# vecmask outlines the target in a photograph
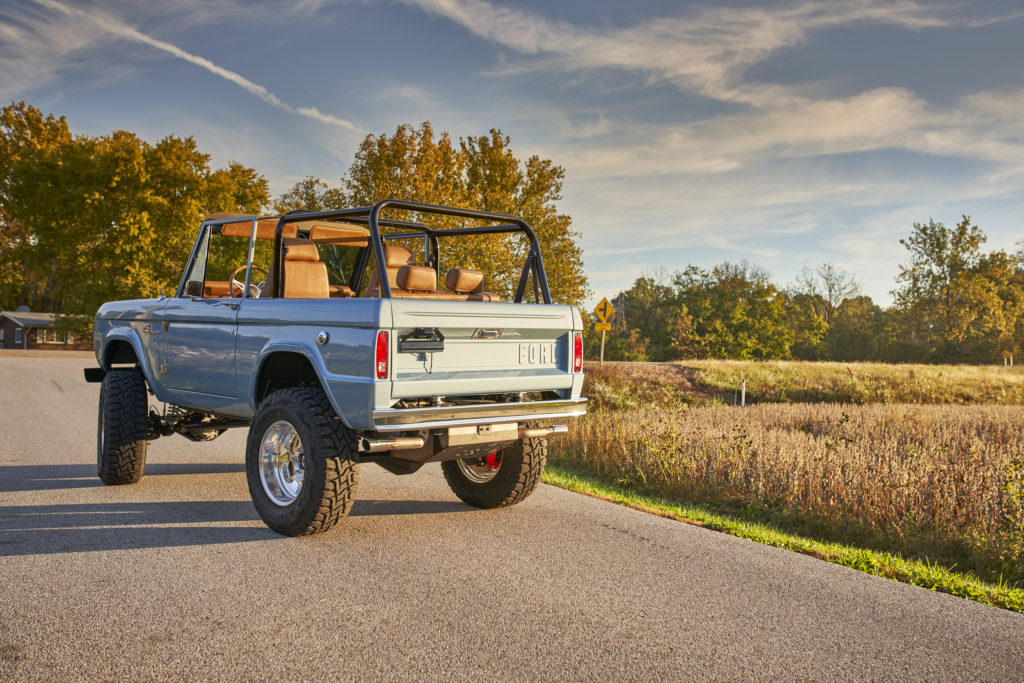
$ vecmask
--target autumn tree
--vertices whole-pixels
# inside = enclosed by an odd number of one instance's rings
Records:
[[[0,245],[0,270],[16,274],[0,281],[0,304],[4,309],[27,303],[32,309],[60,313],[65,325],[79,332],[86,331],[98,306],[108,300],[152,296],[174,289],[203,216],[214,210],[258,211],[268,200],[266,179],[238,163],[217,171],[209,169],[209,156],[199,151],[194,139],[169,136],[153,145],[124,130],[97,137],[71,134],[65,119],[45,115],[21,101],[0,111],[0,217],[5,227]]]
[[[320,180],[310,177],[298,184],[279,199],[278,208],[317,208],[308,204],[339,201],[346,206],[366,206],[388,198],[477,209],[522,217],[534,228],[540,243],[553,300],[581,305],[588,292],[578,234],[572,227],[570,217],[558,212],[555,204],[561,197],[564,169],[536,155],[522,161],[511,151],[509,138],[494,128],[487,135],[462,137],[456,144],[446,131],[437,136],[428,121],[417,128],[407,124],[399,126],[393,134],[368,135],[361,143],[337,194],[332,194]],[[488,275],[487,287],[511,298],[529,246],[521,235],[488,235],[445,239],[441,246],[442,268],[459,266],[480,269]],[[456,227],[466,223],[459,219],[396,214],[392,217],[426,221],[439,227]]]
[[[925,360],[941,362],[989,362],[1001,360],[1002,354],[1017,345],[1016,328],[1024,311],[1021,305],[1022,293],[1017,274],[1019,263],[1016,257],[1003,251],[983,253],[981,247],[987,241],[984,233],[965,216],[955,228],[949,229],[941,223],[916,224],[910,237],[900,241],[910,253],[909,261],[901,266],[897,281],[900,286],[894,293],[898,319],[910,344],[916,346]]]

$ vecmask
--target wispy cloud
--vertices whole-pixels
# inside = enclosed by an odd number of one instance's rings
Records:
[[[951,21],[940,10],[908,0],[854,0],[788,3],[767,8],[701,8],[683,17],[662,17],[630,27],[604,30],[586,29],[563,21],[552,21],[533,13],[500,7],[485,0],[401,0],[406,3],[458,23],[475,34],[526,55],[548,57],[543,66],[567,69],[592,68],[616,68],[641,72],[650,78],[668,81],[689,92],[722,101],[742,103],[760,107],[784,104],[798,97],[790,88],[775,84],[744,83],[742,77],[749,68],[782,49],[799,44],[813,31],[839,26],[872,23],[915,29],[948,25]]]
[[[188,52],[170,43],[153,37],[140,31],[105,13],[74,8],[53,0],[32,0],[36,4],[49,10],[86,23],[92,30],[83,30],[79,24],[73,32],[66,25],[56,29],[63,35],[77,31],[76,50],[84,47],[97,39],[96,28],[107,34],[151,47],[188,62],[233,83],[271,106],[283,111],[301,116],[352,132],[364,132],[350,121],[325,113],[312,106],[296,106],[284,101],[265,87],[250,80],[238,73],[222,67],[206,58]],[[22,37],[16,28],[5,25],[4,30],[14,38]]]
[[[406,4],[453,21],[474,34],[517,52],[521,59],[504,59],[503,72],[531,69],[560,72],[613,69],[642,74],[647,82],[669,83],[684,92],[742,107],[739,113],[719,113],[699,121],[644,124],[599,115],[600,125],[562,134],[550,150],[576,178],[711,174],[729,173],[761,160],[856,153],[885,149],[903,149],[926,154],[975,159],[995,163],[1004,175],[1024,170],[1024,142],[1016,132],[1024,107],[1023,90],[980,95],[946,109],[936,108],[907,88],[881,87],[844,97],[814,96],[812,86],[757,82],[747,77],[751,69],[782,50],[805,43],[813,33],[830,28],[874,24],[916,31],[949,26],[978,27],[1023,16],[1021,12],[993,17],[966,16],[954,5],[923,4],[912,0],[841,0],[830,2],[802,0],[759,7],[734,8],[706,6],[686,11],[683,16],[658,17],[629,27],[590,28],[548,18],[529,11],[505,8],[487,0],[400,0]]]

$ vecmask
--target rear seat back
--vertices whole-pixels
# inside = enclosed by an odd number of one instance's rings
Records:
[[[483,291],[483,283],[484,277],[482,271],[469,269],[453,268],[448,271],[445,278],[445,286],[454,293],[466,296],[469,301],[500,301],[500,297],[490,292]]]
[[[432,267],[415,265],[406,265],[399,269],[397,279],[398,287],[392,290],[393,298],[416,299],[445,300],[467,300],[466,296],[437,289],[437,273]]]
[[[385,246],[386,270],[389,283],[393,291],[398,285],[397,277],[400,269],[406,265],[415,265],[414,257],[409,250],[398,246]],[[364,297],[381,297],[381,290],[378,267],[373,273],[367,286],[362,295]]]

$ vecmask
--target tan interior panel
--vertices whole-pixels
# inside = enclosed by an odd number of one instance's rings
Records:
[[[309,228],[309,237],[313,242],[344,246],[365,247],[369,242],[369,231],[361,226],[329,224],[312,222],[305,222],[296,224],[303,229]]]
[[[221,226],[221,234],[225,236],[249,238],[252,230],[252,216],[246,214],[226,212],[219,212],[208,215],[205,220],[219,220],[233,218],[243,219],[236,223],[228,223]],[[259,219],[257,229],[257,239],[273,239],[278,221],[274,219]],[[285,224],[283,231],[283,236],[288,238],[297,236],[298,229],[295,224]]]

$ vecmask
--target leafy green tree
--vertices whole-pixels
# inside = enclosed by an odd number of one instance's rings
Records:
[[[864,361],[875,360],[879,358],[886,321],[886,313],[867,296],[862,295],[844,299],[837,309],[824,340],[827,359],[839,361]]]
[[[584,272],[578,232],[572,229],[570,217],[557,211],[555,204],[561,197],[564,169],[535,155],[524,162],[512,153],[509,138],[493,128],[488,135],[465,137],[454,143],[447,131],[437,137],[429,121],[417,128],[407,124],[399,126],[393,134],[368,135],[361,143],[339,193],[332,194],[321,181],[310,177],[298,184],[278,200],[278,208],[315,208],[337,202],[350,206],[369,205],[386,198],[479,209],[523,217],[534,229],[540,243],[553,300],[581,305],[587,294],[587,279]],[[441,269],[458,266],[480,269],[488,275],[487,288],[509,298],[513,295],[529,244],[521,237],[513,235],[489,235],[446,239],[441,245]],[[416,220],[424,219],[440,227],[456,227],[465,223],[458,219],[396,214],[392,217]]]
[[[984,233],[965,216],[953,230],[931,220],[928,224],[915,224],[912,236],[900,242],[910,251],[910,261],[901,266],[897,281],[901,285],[895,292],[897,320],[908,343],[917,349],[923,359],[935,362],[985,362],[1000,361],[1003,354],[1016,345],[1015,330],[1024,311],[1020,306],[1021,290],[1017,276],[1018,260],[1002,250],[985,255],[980,248],[986,240]]]
[[[790,352],[793,358],[804,360],[821,360],[826,352],[824,339],[829,326],[823,316],[827,314],[834,318],[834,313],[826,313],[827,309],[822,305],[827,299],[818,295],[798,292],[788,292],[784,304],[784,324],[792,338]]]
[[[610,361],[622,361],[641,362],[651,360],[648,351],[650,343],[637,329],[618,329],[614,329],[606,334],[606,338],[604,358]],[[584,355],[587,360],[595,360],[600,358],[601,333],[591,331],[584,336],[585,351]]]
[[[5,107],[0,114],[0,218],[4,225],[4,237],[0,242],[0,270],[17,274],[0,281],[0,304],[6,309],[25,303],[35,310],[59,312],[61,325],[78,333],[87,330],[97,306],[108,300],[152,296],[175,287],[202,217],[212,211],[258,211],[268,202],[267,181],[259,174],[238,164],[211,172],[208,155],[199,151],[193,139],[170,136],[153,145],[124,130],[97,137],[71,134],[65,119],[45,115],[23,102]]]
[[[0,283],[0,308],[11,309],[25,303],[35,310],[50,311],[62,303],[62,273],[66,268],[60,257],[73,255],[60,238],[68,235],[50,235],[50,222],[61,209],[59,204],[67,193],[60,183],[60,155],[72,138],[65,119],[48,115],[22,102],[4,108],[0,113],[0,204],[4,225],[0,266],[4,278]]]
[[[659,271],[650,275],[637,278],[632,287],[615,297],[616,312],[612,322],[614,336],[623,342],[625,349],[633,349],[633,355],[637,355],[637,345],[642,341],[645,346],[643,353],[647,360],[664,361],[677,359],[683,357],[690,341],[689,328],[690,320],[685,308],[681,307],[671,282],[663,272]]]
[[[283,213],[296,209],[303,209],[315,211],[322,211],[345,208],[346,204],[345,193],[341,188],[331,188],[321,180],[312,176],[307,176],[278,198],[274,206],[276,212]]]
[[[692,334],[689,351],[692,355],[705,358],[765,359],[790,358],[790,348],[794,340],[793,335],[785,326],[785,297],[769,280],[766,272],[747,263],[733,264],[726,262],[707,271],[691,266],[674,277],[679,301],[685,308],[692,320]]]

